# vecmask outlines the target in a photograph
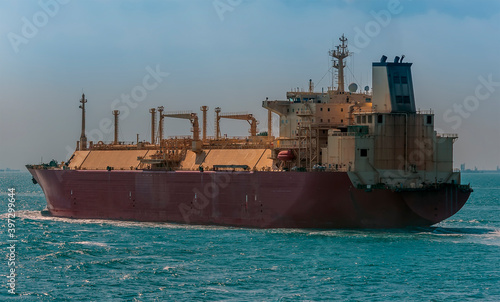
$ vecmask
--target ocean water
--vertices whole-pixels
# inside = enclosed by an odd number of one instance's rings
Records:
[[[500,174],[463,174],[463,183],[471,183],[475,191],[463,209],[453,217],[432,227],[388,230],[321,230],[279,229],[263,230],[153,223],[121,222],[100,220],[78,220],[44,217],[39,214],[45,206],[45,200],[39,185],[32,185],[30,173],[22,172],[0,173],[0,236],[2,244],[0,266],[0,300],[53,301],[500,301]],[[16,188],[15,227],[15,265],[9,266],[9,261],[8,190],[11,186]],[[15,294],[8,293],[10,268],[16,269]]]

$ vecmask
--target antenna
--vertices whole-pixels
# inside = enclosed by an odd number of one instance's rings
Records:
[[[268,108],[268,131],[267,136],[268,134],[268,140],[270,141],[272,138],[272,113],[271,109]],[[268,97],[266,97],[266,102],[268,101]],[[310,81],[312,81],[311,79]]]
[[[216,107],[215,110],[215,135],[217,141],[220,137],[220,115],[221,109],[220,107]]]
[[[155,143],[155,129],[156,123],[155,125],[156,115],[156,110],[155,108],[151,108],[149,111],[151,114],[151,144],[154,145]]]
[[[79,108],[82,109],[82,123],[81,128],[80,145],[80,150],[86,150],[87,148],[87,138],[85,132],[85,103],[87,103],[87,100],[85,99],[85,95],[82,91],[82,97],[80,101],[81,105],[80,104]]]
[[[201,106],[200,109],[203,113],[203,122],[202,120],[203,126],[203,141],[206,141],[207,125],[207,112],[209,109],[209,107],[207,106]]]
[[[160,106],[158,107],[159,117],[159,124],[158,128],[159,140],[159,144],[161,150],[163,135],[163,119],[164,117],[163,112],[164,110],[164,106]]]
[[[119,119],[118,117],[120,113],[120,111],[119,110],[115,110],[112,112],[114,116],[114,143],[112,144],[117,145],[118,143],[118,123]]]

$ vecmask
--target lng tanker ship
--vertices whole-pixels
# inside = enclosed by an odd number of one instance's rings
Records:
[[[257,132],[257,119],[249,113],[226,113],[216,106],[214,115],[215,132],[213,137],[207,137],[207,106],[202,106],[202,132],[199,127],[198,114],[190,111],[166,112],[162,106],[150,109],[151,140],[147,142],[125,143],[118,141],[118,111],[113,111],[115,122],[115,139],[109,143],[87,141],[85,129],[85,94],[80,100],[82,112],[82,131],[76,150],[67,162],[26,166],[43,190],[47,201],[47,208],[43,213],[59,217],[107,219],[266,228],[389,228],[433,225],[453,215],[462,208],[472,191],[469,186],[460,184],[460,173],[453,170],[453,144],[458,135],[435,133],[433,111],[416,111],[410,63],[404,62],[402,56],[388,63],[386,55],[372,66],[372,88],[359,91],[356,84],[350,84],[346,92],[344,85],[344,59],[349,56],[346,37],[342,36],[336,49],[329,52],[338,77],[337,87],[329,87],[326,91],[316,92],[311,80],[307,90],[298,89],[287,92],[285,100],[264,100],[261,106],[268,111],[268,132]],[[166,118],[180,118],[190,122],[193,134],[187,137],[164,138],[163,124]],[[224,118],[247,121],[250,127],[249,137],[231,138],[221,135],[221,122]],[[279,135],[273,137],[271,123],[273,113],[279,116]]]

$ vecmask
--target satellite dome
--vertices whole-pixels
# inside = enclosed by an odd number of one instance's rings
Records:
[[[357,91],[358,87],[359,86],[355,83],[350,83],[352,84],[349,84],[348,88],[351,93],[352,91],[352,93]]]

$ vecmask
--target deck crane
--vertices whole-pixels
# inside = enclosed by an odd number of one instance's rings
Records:
[[[178,112],[168,112],[164,114],[162,114],[162,118],[165,117],[175,118],[186,119],[190,120],[190,121],[192,125],[193,139],[192,150],[195,152],[201,152],[201,149],[200,132],[198,120],[198,117],[196,113],[185,111],[180,111]]]
[[[257,134],[257,128],[258,122],[255,117],[254,118],[252,114],[244,113],[221,113],[216,115],[216,129],[220,129],[219,123],[221,118],[233,119],[240,120],[245,120],[250,124],[250,128],[249,132],[251,137],[255,137]]]

